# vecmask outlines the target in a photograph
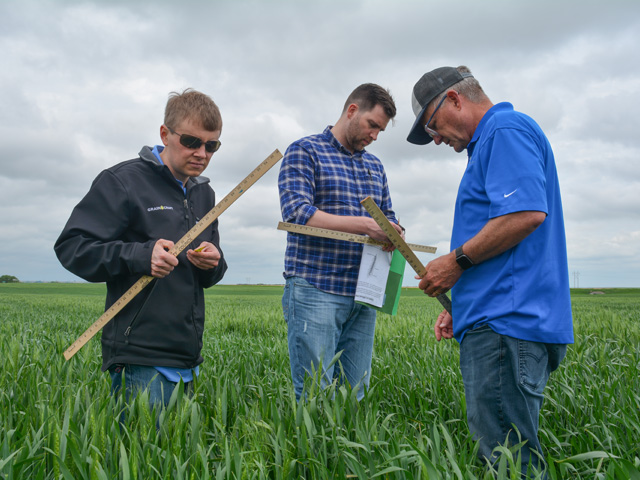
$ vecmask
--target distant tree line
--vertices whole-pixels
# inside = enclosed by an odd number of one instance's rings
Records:
[[[10,275],[4,275],[0,276],[0,283],[18,283],[20,282],[18,278],[14,276]]]

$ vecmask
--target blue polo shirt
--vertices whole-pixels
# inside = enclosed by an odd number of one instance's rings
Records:
[[[525,340],[548,343],[573,343],[573,331],[565,234],[560,192],[554,157],[550,144],[540,128],[530,117],[515,111],[510,103],[501,103],[492,107],[482,118],[467,149],[468,164],[460,184],[456,203],[451,245],[452,251],[476,235],[491,218],[522,211],[540,211],[546,213],[546,219],[534,232],[514,247],[465,271],[452,290],[454,336],[460,343],[468,330],[487,324],[498,333]]]

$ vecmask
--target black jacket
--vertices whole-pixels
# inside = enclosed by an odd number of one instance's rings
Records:
[[[106,310],[143,275],[150,275],[152,249],[157,240],[162,238],[176,242],[215,205],[215,193],[209,185],[209,179],[203,176],[188,179],[186,196],[167,167],[159,163],[149,147],[143,147],[138,158],[120,163],[100,173],[87,194],[75,208],[54,247],[56,254],[64,267],[89,282],[107,282]],[[116,363],[191,368],[203,362],[201,355],[204,320],[204,289],[221,280],[227,268],[224,256],[216,268],[206,271],[198,269],[187,260],[186,249],[178,255],[179,265],[164,279],[156,279],[133,299],[102,329],[103,370]],[[211,242],[222,252],[219,245],[218,220],[201,233],[189,248],[196,248],[202,240]]]

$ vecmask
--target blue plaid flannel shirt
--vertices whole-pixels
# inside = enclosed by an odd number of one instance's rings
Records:
[[[318,209],[327,213],[346,216],[370,216],[359,202],[368,196],[372,197],[390,221],[397,223],[392,207],[385,171],[379,159],[364,150],[352,154],[337,141],[328,126],[323,133],[306,137],[291,144],[285,153],[280,169],[278,181],[282,218],[286,222],[304,225]],[[299,276],[324,292],[354,297],[363,245],[351,242],[288,233],[284,277]]]

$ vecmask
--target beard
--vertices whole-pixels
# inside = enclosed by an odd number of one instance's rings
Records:
[[[359,115],[358,118],[354,118],[347,128],[345,135],[346,143],[345,147],[355,152],[361,150],[370,143],[370,140],[363,134],[359,125]]]

